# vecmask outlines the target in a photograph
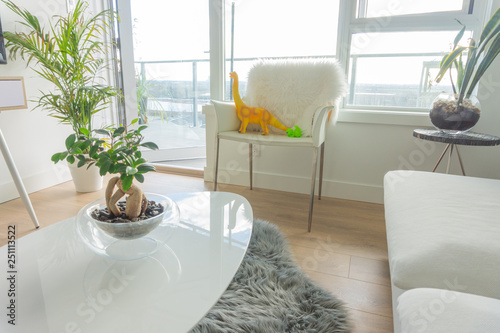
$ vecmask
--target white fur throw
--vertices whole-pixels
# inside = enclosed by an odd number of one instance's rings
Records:
[[[347,91],[347,86],[343,70],[337,61],[331,60],[308,59],[304,60],[261,60],[252,67],[249,73],[245,103],[250,106],[262,107],[270,111],[284,126],[291,127],[297,125],[303,130],[303,136],[311,136],[313,115],[321,106],[335,105],[334,114],[332,118],[334,123],[337,117],[337,105],[339,100]],[[282,134],[284,132],[270,126],[271,132]]]

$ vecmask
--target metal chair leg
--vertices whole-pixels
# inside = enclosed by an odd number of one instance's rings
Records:
[[[253,188],[253,144],[251,143],[249,143],[249,165],[250,189],[251,191]]]
[[[219,155],[219,145],[220,141],[219,137],[217,137],[216,144],[215,168],[214,173],[214,189],[212,190],[216,191],[217,189],[217,181],[218,173]]]
[[[316,147],[315,146],[313,153],[312,177],[311,186],[311,191],[309,207],[308,231],[309,232],[311,232],[312,224],[313,208],[315,189],[315,180],[316,176],[318,148]]]
[[[324,147],[325,143],[323,142],[321,145],[320,161],[319,186],[318,200],[321,200],[322,189],[323,175],[324,154]]]

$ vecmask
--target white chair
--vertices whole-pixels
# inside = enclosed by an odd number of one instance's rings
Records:
[[[336,118],[338,100],[346,91],[345,77],[342,69],[335,60],[262,60],[253,66],[248,75],[247,93],[244,99],[245,104],[252,107],[262,107],[271,112],[284,126],[291,127],[298,125],[303,131],[303,136],[299,138],[289,138],[285,133],[270,126],[270,134],[264,135],[253,130],[249,124],[246,134],[240,134],[238,130],[241,123],[237,115],[236,108],[233,102],[226,102],[212,101],[215,108],[217,120],[217,130],[214,184],[214,191],[217,191],[217,184],[219,153],[219,144],[221,139],[249,143],[249,162],[250,190],[253,185],[253,162],[252,153],[254,144],[299,147],[309,147],[313,149],[311,190],[309,208],[308,231],[311,232],[318,152],[320,150],[320,162],[318,199],[321,199],[324,153],[324,147],[327,118],[334,122]],[[260,129],[259,125],[254,125],[253,129]]]

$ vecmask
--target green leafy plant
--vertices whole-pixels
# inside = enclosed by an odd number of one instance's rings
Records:
[[[109,149],[101,152],[97,152],[93,157],[96,161],[96,166],[99,167],[101,175],[112,174],[120,174],[120,178],[123,183],[122,187],[125,192],[130,188],[134,179],[141,183],[144,181],[144,174],[150,171],[155,171],[154,166],[148,165],[143,157],[139,147],[143,147],[154,150],[158,150],[158,146],[152,142],[143,142],[144,137],[141,132],[148,127],[143,125],[135,129],[131,130],[124,126],[121,126],[116,128],[96,130],[97,133],[106,135],[109,139]],[[130,125],[134,125],[139,119],[135,119]]]
[[[464,98],[469,99],[482,76],[486,71],[500,51],[500,7],[491,17],[483,29],[478,44],[474,39],[470,39],[469,46],[461,46],[457,43],[462,39],[466,28],[464,24],[455,38],[452,51],[444,56],[440,64],[440,69],[436,78],[436,82],[439,83],[449,70],[451,78],[451,68],[457,69],[457,84],[452,83],[454,93],[458,95],[457,104],[462,105]],[[467,52],[465,66],[463,60],[463,53]]]
[[[80,0],[76,4],[74,10],[65,17],[61,16],[54,16],[55,22],[50,24],[49,28],[42,27],[39,18],[28,11],[19,7],[9,0],[2,0],[6,6],[20,17],[19,23],[26,32],[4,32],[4,36],[7,41],[6,46],[10,52],[10,58],[14,60],[19,56],[42,78],[54,85],[55,91],[42,92],[42,96],[37,101],[38,107],[48,110],[49,115],[57,119],[62,123],[71,125],[75,134],[82,134],[81,129],[85,129],[90,133],[92,129],[92,116],[105,108],[118,93],[118,89],[112,86],[97,83],[103,79],[100,75],[107,66],[106,55],[110,52],[104,38],[109,31],[111,22],[117,17],[114,11],[105,10],[87,19],[86,12],[89,4]]]
[[[133,184],[134,180],[144,183],[144,174],[151,171],[155,171],[155,167],[146,163],[139,148],[143,147],[157,151],[158,147],[154,142],[143,142],[144,138],[142,132],[148,127],[144,125],[131,129],[140,119],[134,119],[129,126],[108,127],[94,130],[95,134],[82,129],[81,135],[71,134],[66,140],[66,150],[52,155],[52,160],[56,163],[63,160],[73,163],[78,160],[78,167],[83,167],[86,163],[89,167],[95,164],[99,169],[101,175],[112,174],[120,174],[110,179],[106,190],[106,203],[110,212],[119,217],[121,213],[116,204],[125,194],[129,194],[126,204],[127,208],[125,213],[129,219],[133,219],[140,215],[147,204],[147,200],[139,187]],[[113,194],[115,186],[119,189]],[[88,156],[84,155],[85,151],[89,152]],[[107,149],[102,149],[103,145]]]

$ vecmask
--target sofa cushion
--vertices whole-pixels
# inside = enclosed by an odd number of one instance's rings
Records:
[[[408,333],[427,332],[442,332],[465,333],[477,332],[488,333],[498,332],[500,325],[500,300],[486,297],[437,289],[418,288],[420,289],[413,289],[402,294],[398,299],[397,311],[399,316],[402,332]]]
[[[490,297],[500,298],[500,181],[496,180],[414,171],[393,171],[386,174],[384,181],[386,223],[391,277],[392,283],[399,288],[406,290],[421,287],[448,289]]]

